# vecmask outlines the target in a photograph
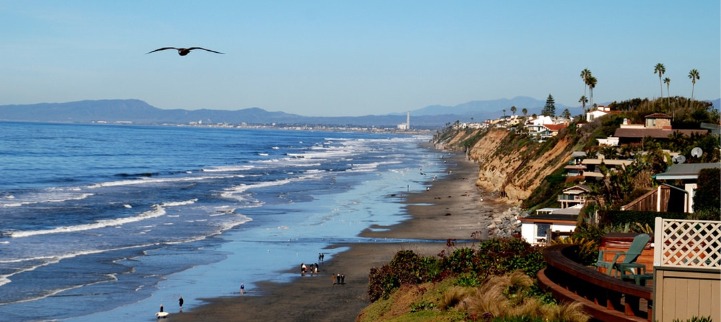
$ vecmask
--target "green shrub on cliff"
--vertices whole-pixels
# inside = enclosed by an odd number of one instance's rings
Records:
[[[562,304],[546,301],[541,297],[536,296],[533,290],[535,284],[533,279],[522,271],[518,270],[505,274],[491,277],[472,287],[457,286],[454,277],[449,277],[437,282],[431,282],[415,285],[403,285],[386,299],[376,301],[364,309],[357,318],[358,322],[381,321],[498,321],[561,321],[586,322],[589,317],[582,310],[580,303]]]
[[[478,284],[493,275],[502,275],[513,271],[520,270],[532,277],[545,266],[541,248],[536,246],[532,246],[521,239],[492,239],[480,243],[477,249],[467,248],[458,248],[449,253],[442,252],[438,257],[422,256],[408,250],[399,251],[391,262],[381,267],[372,268],[369,275],[368,295],[371,301],[388,298],[392,292],[404,284],[415,285],[431,281],[438,281],[450,277],[456,278],[460,277],[460,285],[472,286]]]

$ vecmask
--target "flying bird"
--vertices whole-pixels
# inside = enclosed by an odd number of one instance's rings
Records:
[[[177,50],[179,55],[181,56],[185,56],[189,54],[191,50],[198,49],[199,49],[219,54],[223,54],[223,53],[216,51],[200,47],[181,48],[171,47],[164,47],[145,53],[147,54],[155,52],[169,49],[173,49]]]

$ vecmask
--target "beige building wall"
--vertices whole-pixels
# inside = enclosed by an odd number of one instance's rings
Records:
[[[675,318],[684,321],[693,317],[706,317],[710,316],[713,321],[721,321],[721,270],[715,269],[700,270],[696,269],[670,269],[663,267],[654,267],[654,320],[661,322],[672,322]]]

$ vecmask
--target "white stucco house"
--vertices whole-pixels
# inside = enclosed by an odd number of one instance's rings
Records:
[[[581,206],[562,209],[560,208],[543,208],[538,210],[536,215],[520,218],[521,226],[521,234],[523,239],[527,242],[533,245],[543,244],[547,242],[549,232],[560,233],[571,233],[575,229]]]
[[[606,107],[602,105],[598,105],[596,109],[586,112],[586,118],[587,122],[591,122],[596,119],[604,116],[610,114],[621,113],[618,111],[611,111],[610,107]]]

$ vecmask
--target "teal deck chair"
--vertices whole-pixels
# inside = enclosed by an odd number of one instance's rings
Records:
[[[600,251],[597,263],[596,264],[597,268],[606,268],[607,272],[607,275],[611,276],[613,271],[618,272],[618,264],[623,264],[634,263],[637,259],[650,239],[649,234],[641,234],[636,236],[627,251]],[[615,253],[613,260],[609,262],[603,261],[603,256],[607,253]],[[617,262],[620,255],[625,255],[623,261]]]

